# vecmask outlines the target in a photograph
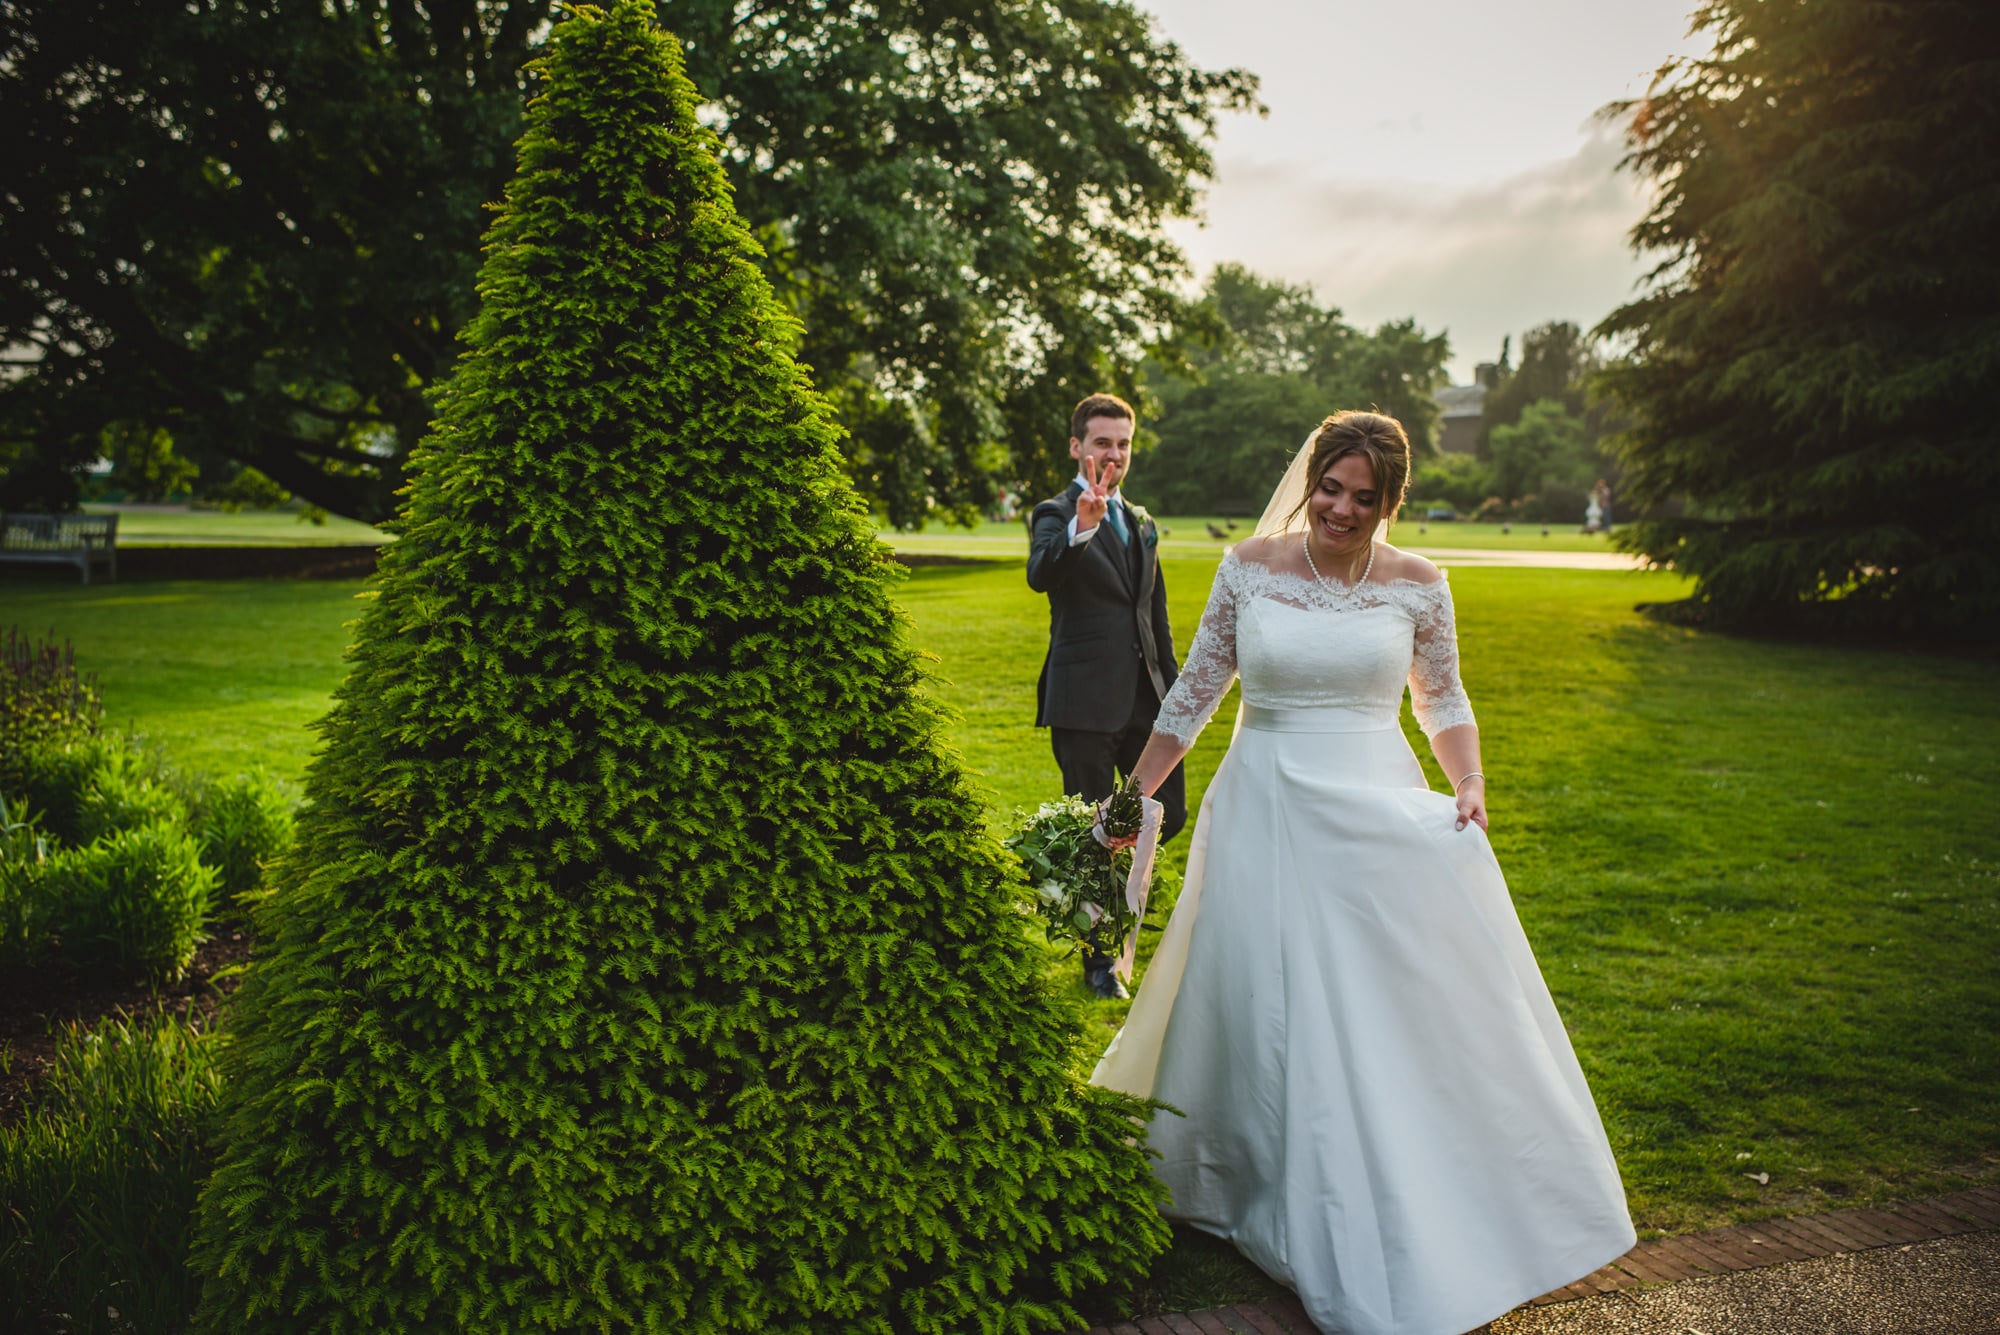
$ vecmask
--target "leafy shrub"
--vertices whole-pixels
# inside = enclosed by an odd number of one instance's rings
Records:
[[[1565,483],[1552,481],[1545,483],[1540,491],[1523,496],[1516,507],[1516,517],[1525,521],[1578,528],[1584,524],[1589,495],[1587,488]]]
[[[197,1293],[185,1261],[197,1190],[210,1165],[213,1116],[219,1089],[214,1040],[180,1018],[164,1016],[144,1021],[108,1020],[91,1032],[70,1029],[20,1121],[0,1128],[0,1328],[26,1332],[170,1332],[184,1327]]]
[[[52,839],[67,846],[87,842],[81,835],[84,801],[94,778],[106,768],[123,769],[125,743],[117,737],[100,735],[30,746],[11,757],[11,780],[1,789],[26,814],[32,814]]]
[[[74,827],[76,844],[90,844],[110,834],[154,824],[165,824],[185,829],[190,817],[186,802],[152,759],[130,746],[103,749],[77,800]]]
[[[1545,399],[1528,404],[1517,423],[1494,426],[1490,439],[1491,460],[1496,492],[1520,503],[1515,518],[1581,524],[1586,496],[1607,467],[1587,419],[1569,414],[1561,400]]]
[[[0,640],[0,792],[13,792],[18,780],[17,759],[32,750],[82,740],[96,735],[101,725],[102,701],[94,676],[77,672],[73,648],[67,643],[43,642],[25,635],[17,625],[9,628]]]
[[[411,468],[403,511],[309,777],[297,848],[255,915],[261,952],[234,1004],[221,1158],[203,1196],[194,1263],[208,1275],[199,1321],[208,1331],[388,1329],[739,1331],[778,1335],[1063,1330],[1083,1285],[1133,1279],[1168,1240],[1142,1141],[1146,1104],[1083,1082],[1084,1033],[1022,928],[1004,857],[944,733],[887,587],[893,567],[845,478],[831,411],[788,355],[798,328],[769,292],[671,40],[652,31],[650,2],[624,0],[610,13],[578,6],[551,36],[513,180],[487,242],[480,311]]]
[[[187,802],[178,780],[160,758],[144,750],[136,741],[112,734],[98,735],[29,747],[13,759],[14,780],[5,790],[29,813],[35,814],[48,834],[64,845],[84,845],[107,833],[159,821],[185,825],[188,818]]]
[[[48,841],[30,819],[20,817],[17,806],[12,806],[0,795],[0,968],[18,968],[35,962],[46,940],[46,912],[40,879],[49,853]]]
[[[1492,470],[1485,464],[1470,454],[1449,453],[1418,461],[1413,468],[1408,499],[1402,512],[1407,516],[1418,516],[1428,507],[1441,506],[1452,508],[1462,514],[1471,514],[1493,490]]]
[[[65,958],[83,967],[124,976],[158,979],[178,976],[192,959],[212,906],[217,872],[201,864],[199,847],[185,830],[163,821],[132,829],[112,831],[85,847],[62,850],[50,858],[41,875],[41,892]]]
[[[260,773],[209,783],[200,793],[193,815],[193,830],[200,846],[202,862],[218,871],[218,891],[228,899],[256,889],[263,880],[265,868],[290,848],[294,837],[294,811],[292,802],[275,782]]]
[[[175,976],[188,965],[212,909],[217,872],[201,865],[207,847],[191,832],[188,805],[177,780],[158,759],[124,738],[100,735],[57,745],[36,746],[17,759],[17,793],[7,807],[32,831],[14,839],[20,849],[39,847],[42,857],[32,866],[0,866],[0,958],[24,963],[39,959],[53,938],[63,959],[83,968],[119,976],[155,979]],[[214,841],[218,858],[245,858],[229,841],[258,838],[248,815],[238,813]],[[232,794],[223,801],[241,806],[243,799]]]

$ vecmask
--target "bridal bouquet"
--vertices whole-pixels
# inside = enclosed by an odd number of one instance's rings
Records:
[[[1097,814],[1096,805],[1068,796],[1041,804],[1033,813],[1024,812],[1016,829],[1002,842],[1019,856],[1026,880],[1035,890],[1034,906],[1050,942],[1067,940],[1108,958],[1120,956],[1141,915],[1127,900],[1133,853],[1131,849],[1111,850],[1092,836]],[[1142,798],[1135,784],[1128,783],[1111,797],[1104,816],[1104,833],[1114,838],[1131,838],[1140,832],[1144,813]]]

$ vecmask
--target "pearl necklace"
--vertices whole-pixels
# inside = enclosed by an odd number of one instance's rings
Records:
[[[1338,596],[1344,601],[1351,598],[1361,583],[1366,581],[1372,569],[1375,544],[1370,536],[1367,560],[1359,576],[1343,588]],[[1323,584],[1327,582],[1318,570],[1310,550],[1310,531],[1302,532],[1302,548],[1305,558],[1316,584]]]

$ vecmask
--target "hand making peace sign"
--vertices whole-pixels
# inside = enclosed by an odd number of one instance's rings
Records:
[[[1076,505],[1076,525],[1079,532],[1093,528],[1105,518],[1111,498],[1110,491],[1105,487],[1098,459],[1088,454],[1081,461],[1083,474],[1087,484]]]

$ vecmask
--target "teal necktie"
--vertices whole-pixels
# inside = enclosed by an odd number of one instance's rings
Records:
[[[1125,516],[1125,506],[1121,499],[1113,497],[1107,507],[1107,518],[1121,541],[1129,545],[1131,538],[1131,532]]]

